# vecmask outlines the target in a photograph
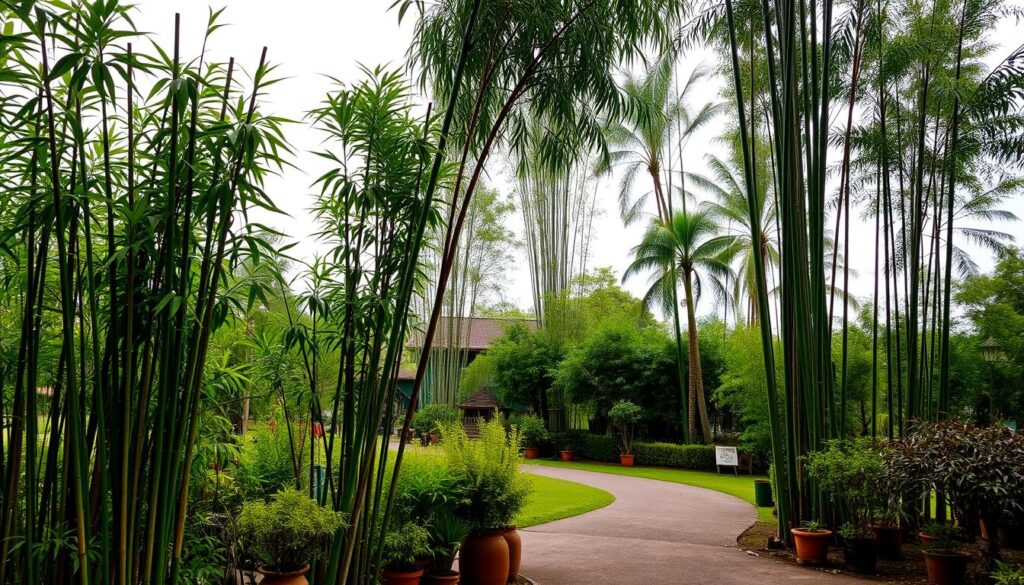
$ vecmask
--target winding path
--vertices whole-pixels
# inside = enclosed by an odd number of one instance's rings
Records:
[[[552,467],[523,466],[530,473],[588,484],[612,493],[617,499],[611,505],[585,514],[521,530],[523,545],[522,573],[541,585],[766,585],[778,583],[797,583],[839,585],[865,585],[865,580],[813,571],[750,556],[736,546],[736,537],[756,520],[756,510],[748,503],[734,497],[706,489],[655,480]]]

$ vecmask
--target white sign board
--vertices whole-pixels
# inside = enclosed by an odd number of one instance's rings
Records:
[[[738,452],[736,447],[732,446],[715,446],[715,450],[716,466],[739,466]]]

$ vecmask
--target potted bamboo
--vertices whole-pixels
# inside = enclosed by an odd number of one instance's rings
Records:
[[[540,445],[548,440],[549,435],[543,421],[538,417],[530,415],[524,415],[516,419],[513,424],[519,431],[525,446],[524,451],[525,458],[530,459],[535,459],[539,457],[540,451]]]
[[[257,571],[263,575],[262,585],[308,585],[306,575],[312,562],[325,559],[327,547],[339,528],[344,524],[343,514],[321,506],[301,492],[290,488],[274,495],[269,503],[255,501],[244,503],[237,521],[237,529],[242,550],[258,561]]]
[[[817,565],[826,563],[830,543],[832,538],[832,532],[827,529],[821,528],[819,522],[811,520],[806,522],[798,528],[791,528],[791,534],[793,535],[796,555],[796,561],[800,564]]]
[[[931,539],[923,550],[929,583],[933,585],[960,585],[965,583],[966,571],[967,566],[971,559],[970,555],[962,550],[960,543],[960,532],[955,526],[935,524],[929,527]]]
[[[639,422],[643,414],[642,408],[631,401],[622,400],[615,403],[609,412],[609,417],[619,430],[622,441],[620,463],[624,466],[634,466],[633,442],[635,425]]]
[[[425,578],[425,582],[429,585],[458,585],[460,577],[459,572],[453,570],[454,561],[463,541],[470,533],[470,526],[449,512],[436,517],[432,520],[428,529],[430,536],[430,548],[433,559],[433,566]]]
[[[431,554],[429,546],[429,535],[426,529],[412,522],[408,522],[395,529],[389,530],[385,535],[383,546],[383,554],[384,568],[382,572],[383,583],[387,585],[419,585],[425,570],[417,564],[419,559]]]

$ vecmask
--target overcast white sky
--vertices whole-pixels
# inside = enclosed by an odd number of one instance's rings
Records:
[[[360,78],[359,64],[371,67],[381,64],[403,65],[411,34],[411,18],[399,26],[396,12],[388,10],[393,0],[240,0],[212,3],[207,0],[138,0],[135,20],[139,30],[148,31],[165,47],[172,35],[174,12],[182,13],[183,55],[191,58],[199,53],[209,7],[227,6],[220,22],[230,25],[216,32],[208,47],[209,59],[225,61],[232,56],[247,71],[256,66],[262,46],[267,45],[269,61],[279,65],[278,74],[288,78],[271,89],[264,103],[276,114],[297,120],[287,134],[295,149],[294,168],[268,181],[268,192],[289,217],[260,218],[300,242],[291,253],[309,259],[318,246],[310,235],[314,229],[308,210],[313,200],[312,180],[323,167],[309,152],[318,148],[320,136],[301,121],[303,114],[315,106],[332,84],[326,76],[354,82]],[[617,176],[602,182],[597,200],[604,211],[596,221],[590,266],[612,266],[620,277],[629,262],[629,249],[638,242],[644,226],[623,227],[617,213]],[[851,268],[861,275],[850,286],[854,295],[867,298],[871,296],[874,245],[873,224],[859,222],[856,211],[851,229]],[[703,171],[705,153],[725,154],[714,140],[724,127],[721,121],[692,139],[686,153],[687,170]],[[511,268],[505,299],[527,309],[532,304],[525,256],[520,253],[515,267]],[[1007,22],[998,28],[995,38],[1000,45],[999,58],[1020,38],[1016,23]],[[694,96],[693,105],[719,100],[723,81],[717,78],[702,85]],[[701,62],[715,63],[707,51],[684,56],[680,79]],[[489,175],[497,188],[508,193],[511,187],[502,183],[504,174],[494,167]],[[986,252],[972,249],[976,261],[986,270],[992,266],[992,257]],[[639,297],[647,287],[644,278],[625,283],[625,287]],[[699,304],[699,313],[722,312],[707,298]],[[1024,218],[1024,201],[1019,197],[1007,207]],[[1000,227],[1005,231],[1021,234],[1020,223]],[[521,218],[515,217],[509,226],[521,234]]]

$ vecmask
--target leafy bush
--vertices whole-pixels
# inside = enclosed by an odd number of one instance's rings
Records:
[[[307,563],[324,559],[331,539],[344,523],[343,514],[321,506],[304,494],[294,489],[287,489],[274,495],[270,503],[255,501],[245,503],[238,518],[237,526],[240,544],[246,553],[256,558],[268,568],[276,571],[287,572],[300,569]]]
[[[442,445],[448,457],[448,467],[453,478],[458,500],[455,506],[455,515],[475,530],[484,530],[508,526],[525,504],[529,493],[529,484],[518,468],[520,437],[515,428],[508,434],[500,421],[491,421],[481,424],[479,440],[470,441],[461,425],[451,425],[442,429],[443,440]]]
[[[641,465],[669,467],[698,470],[709,470],[715,468],[715,454],[713,445],[683,445],[671,443],[639,443],[635,443],[636,462]]]
[[[416,569],[416,561],[430,555],[431,551],[429,547],[429,535],[426,529],[413,522],[408,522],[401,525],[396,529],[388,531],[385,536],[383,546],[383,557],[385,566],[398,571],[408,571]]]
[[[247,500],[263,499],[290,486],[295,486],[295,472],[292,456],[292,449],[287,430],[282,427],[274,430],[264,427],[253,430],[251,440],[242,446],[240,460],[235,479],[243,498]]]
[[[434,572],[442,576],[452,574],[452,565],[462,542],[470,534],[470,526],[450,512],[444,514],[436,515],[428,528],[430,535],[430,547],[434,562]]]
[[[996,569],[991,576],[996,585],[1024,585],[1024,565],[1013,566],[999,562]]]
[[[580,430],[573,430],[559,435],[558,440],[560,445],[571,444],[578,455],[583,458],[596,461],[615,462],[619,461],[619,442],[616,438],[602,435],[598,435]]]
[[[525,445],[531,447],[538,447],[549,439],[549,434],[543,421],[539,417],[531,415],[515,416],[510,422],[512,427],[517,429]]]
[[[443,427],[461,422],[461,412],[455,407],[445,404],[431,404],[424,407],[416,413],[413,418],[412,425],[413,429],[419,434],[426,433],[438,433]]]
[[[884,460],[880,452],[874,448],[868,439],[860,440],[829,440],[824,449],[807,454],[807,472],[848,516],[856,536],[870,535],[869,526],[874,512],[879,506],[884,464]]]
[[[622,453],[628,455],[632,454],[634,426],[641,420],[643,413],[642,408],[630,401],[626,400],[620,400],[613,405],[609,412],[609,417],[618,428],[621,434],[622,442]]]
[[[395,513],[400,522],[412,521],[422,525],[429,525],[436,514],[453,508],[457,499],[456,495],[457,487],[454,479],[448,468],[447,460],[443,453],[435,451],[416,452],[413,457],[406,457],[402,465],[396,488],[395,501]]]

